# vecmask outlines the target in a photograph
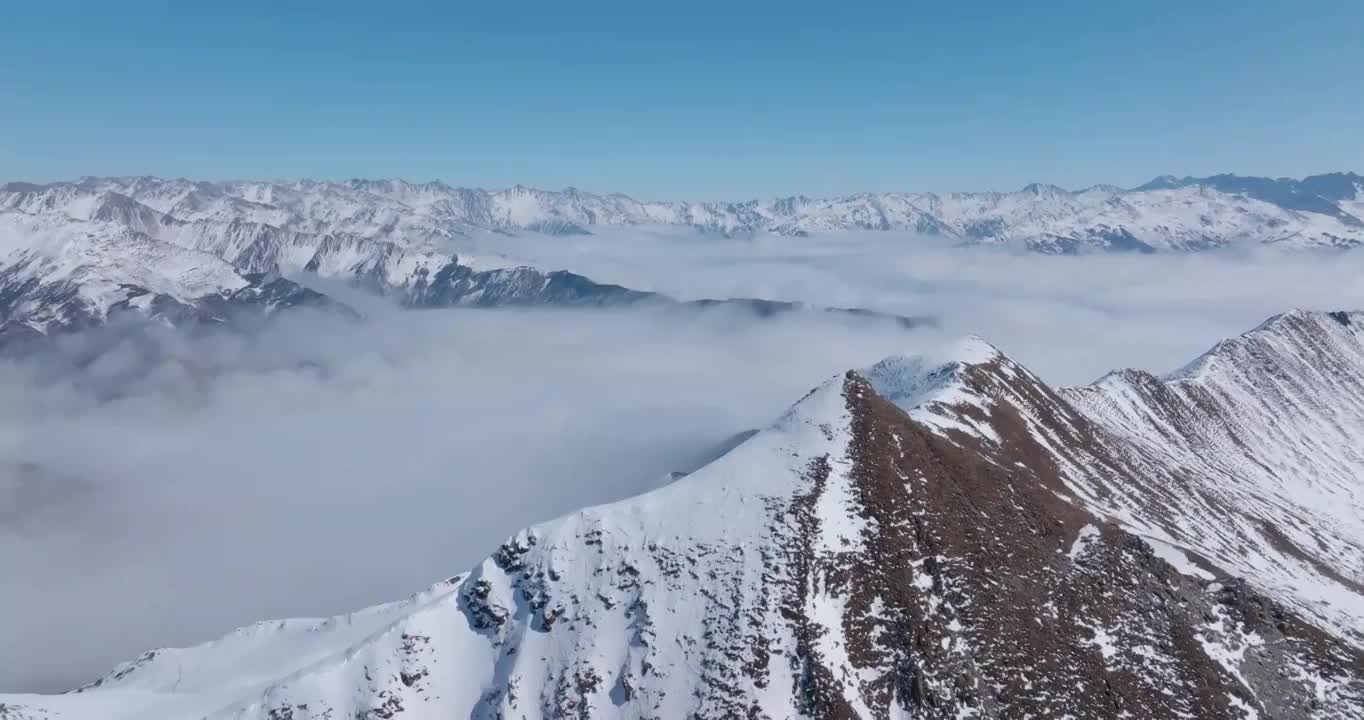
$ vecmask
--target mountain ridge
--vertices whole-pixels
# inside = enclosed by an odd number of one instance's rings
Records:
[[[281,177],[265,179],[237,178],[197,180],[184,176],[145,175],[84,175],[72,180],[56,180],[45,182],[14,180],[0,182],[0,192],[31,192],[62,185],[115,181],[123,183],[154,182],[185,184],[209,188],[217,186],[282,185],[341,185],[380,193],[403,187],[435,192],[485,192],[560,193],[565,195],[613,197],[644,203],[688,202],[702,204],[759,205],[768,202],[808,202],[821,199],[801,193],[753,197],[746,200],[663,200],[655,198],[640,199],[628,193],[617,191],[587,191],[570,184],[559,189],[519,183],[502,186],[453,184],[445,179],[411,180],[398,176],[332,179],[305,177]],[[1110,183],[1096,183],[1076,188],[1068,188],[1042,181],[1029,182],[1015,190],[950,190],[946,191],[866,190],[829,195],[826,199],[867,196],[928,194],[947,195],[1004,195],[1021,192],[1037,192],[1044,189],[1065,194],[1079,194],[1093,190],[1116,191],[1135,191],[1194,185],[1217,185],[1227,183],[1278,183],[1329,190],[1324,196],[1334,200],[1348,198],[1353,192],[1350,185],[1364,181],[1364,175],[1346,170],[1324,172],[1298,177],[1219,173],[1205,176],[1164,174],[1139,184],[1127,186]]]
[[[771,425],[704,467],[642,496],[564,516],[517,533],[477,567],[407,601],[329,620],[263,623],[198,649],[158,651],[117,669],[75,695],[0,697],[10,720],[44,717],[48,708],[67,717],[231,717],[235,718],[406,717],[1043,717],[1354,718],[1364,711],[1364,643],[1355,614],[1364,598],[1364,527],[1329,521],[1330,501],[1360,514],[1359,497],[1332,480],[1364,468],[1355,453],[1307,454],[1263,474],[1244,434],[1263,424],[1292,444],[1330,420],[1342,434],[1364,421],[1361,379],[1364,375],[1364,314],[1291,311],[1211,350],[1224,361],[1171,380],[1119,370],[1086,387],[1053,389],[988,342],[972,337],[937,358],[893,358],[825,380]],[[1208,445],[1207,424],[1186,416],[1198,404],[1217,417],[1240,414],[1241,444]],[[1267,393],[1292,393],[1257,417],[1246,412],[1233,388],[1242,380]],[[1193,399],[1187,407],[1148,393],[1138,405],[1127,388],[1140,377]],[[1183,446],[1146,442],[1161,431],[1184,438]],[[1196,457],[1215,449],[1221,462]]]
[[[1221,204],[1217,212],[1266,213],[1266,206],[1284,211],[1265,215],[1269,231],[1305,212],[1339,221],[1348,229],[1356,226],[1364,179],[1353,173],[1330,173],[1297,180],[1221,175],[1200,178],[1164,176],[1128,190],[1101,184],[1074,191],[1035,182],[1015,192],[866,192],[823,198],[798,195],[762,200],[711,202],[640,201],[620,193],[590,194],[571,187],[556,192],[519,185],[495,189],[456,187],[440,181],[413,183],[398,179],[331,181],[302,180],[206,182],[145,176],[97,178],[46,184],[10,183],[0,187],[0,207],[34,206],[15,197],[113,189],[161,213],[190,220],[232,212],[271,225],[316,233],[332,228],[337,208],[323,207],[332,217],[310,215],[308,195],[349,203],[373,203],[373,211],[391,214],[402,209],[442,219],[443,228],[416,227],[423,232],[448,235],[474,228],[530,229],[539,224],[556,222],[563,233],[584,232],[593,225],[682,225],[729,235],[762,232],[798,234],[827,230],[906,230],[946,235],[968,243],[1020,243],[1038,251],[1057,252],[1109,248],[1108,233],[1125,231],[1154,249],[1195,250],[1237,242],[1232,227],[1209,227],[1204,239],[1190,234],[1196,227],[1176,229],[1141,223],[1140,212],[1174,212],[1174,207],[1143,207],[1133,198],[1169,193],[1196,190],[1215,194]],[[1057,206],[1036,217],[1006,200],[1053,201]],[[1314,236],[1305,245],[1334,247],[1360,244],[1352,233],[1336,240]],[[1063,226],[1054,224],[1057,212],[1068,215],[1087,213],[1096,216]],[[1261,242],[1284,242],[1295,235],[1281,232]],[[283,206],[307,220],[280,215]],[[382,223],[367,234],[382,235],[387,230]],[[1055,245],[1057,238],[1073,241],[1074,245]]]
[[[1124,252],[1190,252],[1261,245],[1313,250],[1354,248],[1364,243],[1364,183],[1352,172],[1290,180],[1215,176],[1207,178],[1163,178],[1131,191],[1101,185],[1074,192],[1037,182],[1013,193],[866,193],[822,199],[803,196],[725,203],[639,201],[624,195],[540,190],[519,185],[496,191],[398,180],[212,182],[148,177],[93,178],[45,184],[14,182],[0,187],[0,315],[9,335],[45,335],[48,328],[77,328],[102,321],[113,307],[128,299],[116,289],[129,284],[195,310],[180,317],[200,316],[207,297],[229,296],[244,284],[243,275],[291,278],[312,275],[354,284],[418,307],[574,304],[596,306],[663,297],[645,290],[595,282],[565,268],[543,267],[498,252],[498,236],[527,232],[566,236],[616,228],[668,226],[738,238],[767,234],[795,237],[820,233],[889,231],[934,236],[964,246],[1014,246],[1041,253]],[[715,298],[698,303],[747,305],[761,314],[775,308],[799,309],[799,305],[766,298]],[[832,309],[875,316],[872,308]]]
[[[722,298],[679,301],[663,294],[603,283],[563,270],[543,270],[503,260],[434,251],[417,251],[353,236],[299,234],[235,218],[226,223],[186,222],[161,213],[117,193],[103,191],[86,197],[63,196],[64,213],[35,214],[24,209],[0,212],[0,349],[25,351],[50,345],[55,336],[90,329],[121,315],[189,329],[204,325],[231,326],[234,318],[251,327],[276,311],[302,307],[322,308],[359,318],[357,311],[280,273],[338,279],[392,298],[406,308],[595,307],[731,308],[760,317],[813,311],[863,320],[891,322],[905,329],[931,323],[931,318],[904,316],[862,308],[827,308],[759,298]]]

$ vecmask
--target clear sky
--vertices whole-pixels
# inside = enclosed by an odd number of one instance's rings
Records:
[[[1035,180],[1075,187],[1104,182],[1132,186],[1161,173],[1299,175],[1364,167],[1364,1],[1328,1],[898,2],[446,2],[45,0],[0,5],[0,179],[50,180],[84,175],[153,174],[201,178],[398,177],[488,186],[576,187],[664,199],[724,199],[881,190],[1013,189]]]

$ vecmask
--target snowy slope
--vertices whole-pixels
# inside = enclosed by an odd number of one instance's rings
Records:
[[[1095,424],[1124,443],[1124,460],[1143,476],[1142,495],[1125,488],[1125,496],[1097,502],[1133,528],[1195,551],[1223,569],[1247,578],[1337,633],[1364,644],[1364,443],[1364,313],[1293,312],[1277,316],[1245,335],[1224,341],[1181,371],[1164,378],[1129,370],[1110,374],[1091,386],[1067,391],[1066,396]]]
[[[1348,434],[1364,417],[1355,374],[1364,371],[1357,314],[1295,313],[1223,344],[1178,376],[1153,382],[1197,407],[1135,395],[1121,373],[1088,387],[1057,391],[977,337],[935,358],[894,358],[821,384],[773,424],[706,466],[646,495],[579,512],[520,532],[475,568],[406,601],[336,618],[263,623],[202,646],[151,652],[76,693],[59,696],[0,696],[3,718],[120,718],[773,717],[1359,718],[1364,712],[1364,641],[1349,623],[1359,590],[1342,583],[1339,596],[1322,598],[1319,582],[1334,575],[1358,583],[1359,470]],[[1315,546],[1289,550],[1277,537],[1296,543],[1315,532]]]
[[[238,309],[269,313],[278,308],[300,305],[333,306],[325,297],[277,277],[243,272],[214,255],[157,240],[120,222],[95,219],[80,220],[62,214],[0,213],[0,339],[39,337],[55,330],[78,330],[103,323],[116,313],[125,312],[174,324],[226,321],[228,312]]]
[[[118,294],[114,282],[138,285],[154,292],[180,291],[194,297],[221,289],[236,289],[246,285],[233,267],[211,255],[158,242],[118,224],[74,221],[58,217],[0,213],[0,252],[8,259],[7,266],[26,265],[34,276],[46,282],[70,281],[81,285],[83,293],[96,305],[105,305],[109,294]],[[14,238],[25,238],[24,244],[11,244]]]
[[[1203,567],[1243,577],[1325,629],[1356,644],[1364,644],[1364,455],[1358,438],[1364,435],[1364,313],[1294,311],[1275,317],[1242,336],[1223,341],[1188,366],[1164,379],[1136,369],[1113,372],[1089,386],[1053,390],[1007,357],[976,339],[966,353],[976,360],[928,369],[921,359],[889,359],[872,369],[872,382],[904,375],[928,379],[901,397],[894,391],[883,392],[917,419],[993,454],[1010,447],[1009,433],[999,427],[1004,413],[1022,422],[1030,445],[1058,472],[1058,494],[1155,542],[1158,548],[1192,568]]]
[[[1129,191],[1103,186],[1072,193],[1052,186],[1034,185],[1015,193],[886,194],[862,195],[830,200],[799,199],[786,213],[773,212],[769,230],[782,233],[808,233],[839,229],[905,230],[946,236],[967,244],[1016,244],[1039,252],[1068,253],[1095,250],[1150,252],[1159,251],[1194,251],[1234,245],[1275,244],[1296,247],[1354,247],[1364,242],[1364,229],[1337,216],[1292,210],[1258,199],[1196,185],[1179,188]]]
[[[13,299],[4,318],[41,330],[52,324],[69,324],[81,316],[93,321],[102,320],[114,304],[145,293],[166,293],[185,300],[223,290],[233,291],[248,284],[232,266],[211,255],[157,242],[142,234],[113,223],[73,220],[64,216],[0,213],[0,281]]]
[[[592,225],[677,225],[732,235],[760,233],[800,234],[834,230],[898,230],[947,236],[967,244],[1014,243],[1044,252],[1194,250],[1230,245],[1270,243],[1299,247],[1352,247],[1364,242],[1364,223],[1359,217],[1364,179],[1339,173],[1296,181],[1247,178],[1160,179],[1133,191],[1102,185],[1075,192],[1036,183],[1013,193],[868,193],[821,200],[798,196],[766,201],[703,203],[638,201],[619,194],[599,195],[573,189],[546,191],[519,186],[498,190],[456,188],[437,182],[415,184],[399,180],[376,180],[207,183],[153,178],[91,178],[43,186],[13,183],[0,189],[0,209],[40,213],[61,212],[85,219],[102,196],[116,195],[181,224],[266,226],[283,234],[277,242],[317,249],[328,236],[391,244],[406,253],[441,256],[470,251],[460,240],[475,230],[531,230],[555,234],[590,233]],[[353,265],[359,258],[347,255],[340,265]]]

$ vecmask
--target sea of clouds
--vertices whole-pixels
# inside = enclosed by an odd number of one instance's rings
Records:
[[[1166,372],[1192,359],[1221,337],[1242,332],[1286,308],[1364,308],[1364,255],[1258,252],[1196,255],[1050,257],[951,247],[931,239],[884,232],[730,239],[679,231],[609,229],[590,237],[492,236],[477,239],[480,249],[680,298],[757,297],[937,317],[939,326],[909,331],[892,324],[813,314],[762,319],[730,311],[403,310],[355,291],[327,288],[367,313],[362,323],[306,313],[288,317],[251,336],[220,333],[196,336],[121,326],[68,341],[57,354],[0,364],[0,691],[60,691],[83,683],[150,647],[193,644],[262,618],[334,614],[401,597],[473,565],[521,526],[654,487],[671,471],[691,468],[735,433],[763,426],[820,380],[895,353],[926,352],[963,333],[979,333],[1053,383],[1079,384],[1121,365]]]

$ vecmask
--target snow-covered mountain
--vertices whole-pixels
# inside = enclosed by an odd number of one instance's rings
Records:
[[[258,313],[301,304],[341,306],[283,277],[303,273],[343,281],[396,297],[409,307],[441,307],[677,305],[669,296],[594,281],[563,269],[531,267],[498,255],[471,253],[468,233],[520,229],[551,233],[584,232],[582,225],[690,222],[620,196],[592,196],[572,191],[549,193],[518,188],[496,193],[451,188],[438,183],[415,185],[399,181],[334,183],[199,183],[151,178],[115,178],[43,185],[13,183],[0,187],[0,344],[99,324],[124,311],[174,324],[221,321],[225,311]],[[679,304],[698,306],[730,305],[761,314],[814,310],[888,319],[908,327],[922,321],[855,308],[816,308],[759,298],[718,298]]]
[[[7,348],[41,340],[54,330],[79,330],[98,325],[124,313],[180,326],[198,324],[228,325],[241,313],[265,317],[281,309],[305,306],[350,313],[349,309],[321,295],[275,275],[243,271],[209,253],[161,242],[124,225],[48,214],[0,213],[0,344]]]
[[[0,697],[0,718],[199,718],[697,717],[940,718],[1358,718],[1364,716],[1364,464],[1357,440],[1364,428],[1364,314],[1294,311],[1217,346],[1182,371],[1161,379],[1138,371],[1117,371],[1089,386],[1056,390],[982,339],[964,341],[943,359],[894,357],[825,381],[776,421],[703,467],[643,496],[577,513],[518,532],[480,565],[401,602],[333,618],[260,623],[199,647],[152,651],[72,694]]]
[[[599,225],[631,226],[674,225],[733,235],[760,233],[799,234],[833,230],[901,230],[943,235],[968,244],[1013,243],[1052,253],[1097,249],[1130,250],[1194,250],[1248,243],[1286,244],[1297,247],[1352,247],[1364,242],[1364,178],[1347,172],[1296,180],[1223,176],[1177,179],[1164,176],[1133,190],[1100,185],[1076,192],[1038,183],[1010,193],[866,193],[824,200],[798,196],[766,201],[722,202],[642,202],[620,194],[600,195],[575,190],[547,191],[518,186],[500,190],[457,188],[438,182],[416,184],[398,180],[330,182],[198,182],[152,178],[90,178],[47,185],[12,183],[0,189],[0,209],[116,219],[137,229],[241,263],[252,244],[281,248],[258,254],[255,270],[266,270],[268,262],[301,266],[311,261],[350,267],[386,252],[448,254],[449,241],[475,230],[528,230],[557,234],[584,233]],[[319,243],[330,236],[333,244],[323,249]]]
[[[965,245],[1015,245],[1053,254],[1089,251],[1189,251],[1252,244],[1305,248],[1351,248],[1364,243],[1364,177],[1337,173],[1298,180],[1236,177],[1160,178],[1132,191],[1102,186],[1074,192],[1036,184],[1014,193],[865,194],[829,199],[790,197],[767,202],[697,203],[640,202],[619,194],[597,195],[571,189],[555,192],[516,187],[495,191],[393,181],[200,182],[154,178],[92,178],[42,185],[11,182],[0,189],[0,335],[29,336],[103,322],[112,313],[131,310],[146,315],[151,305],[174,307],[178,318],[216,317],[221,309],[199,312],[206,298],[234,298],[243,288],[272,283],[270,296],[321,301],[281,277],[307,272],[396,295],[410,306],[612,304],[670,300],[643,291],[602,284],[555,267],[529,267],[496,251],[498,232],[589,233],[597,226],[679,226],[737,237],[765,233],[795,235],[844,230],[896,230],[941,236]],[[781,309],[781,302],[758,308],[761,298],[738,300],[758,310]]]

